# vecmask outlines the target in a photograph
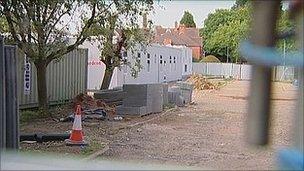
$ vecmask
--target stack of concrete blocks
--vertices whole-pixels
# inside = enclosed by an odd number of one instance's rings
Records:
[[[122,105],[116,107],[116,111],[118,115],[140,115],[140,116],[149,114],[162,112],[163,108],[163,85],[161,84],[130,84],[128,85],[123,85],[123,90],[125,94]]]
[[[174,104],[180,107],[184,106],[192,101],[192,99],[193,85],[186,82],[177,82],[175,86],[170,87],[168,91],[168,95],[169,103]]]
[[[185,102],[186,104],[191,103],[192,99],[193,86],[194,88],[193,84],[187,83],[188,82],[183,82],[180,81],[179,83],[178,81],[176,85],[179,87],[180,87],[181,92],[181,96],[185,99]]]
[[[168,91],[168,100],[170,104],[174,104],[180,107],[186,106],[184,105],[186,104],[185,101],[184,97],[181,95],[181,91],[180,87],[176,86],[173,86],[169,88]]]

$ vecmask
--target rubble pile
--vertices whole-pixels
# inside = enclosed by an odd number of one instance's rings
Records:
[[[212,83],[206,78],[202,75],[200,74],[194,74],[190,76],[187,80],[187,82],[191,83],[192,85],[193,83],[194,89],[199,90],[213,90],[218,88],[218,85]]]
[[[112,119],[114,118],[116,114],[115,105],[109,105],[102,100],[97,100],[92,97],[92,96],[82,93],[80,93],[73,99],[73,103],[72,104],[74,109],[76,109],[77,105],[80,105],[82,108],[83,115],[82,120],[91,119],[103,120],[106,119]],[[70,113],[69,113],[67,117],[63,118],[60,119],[61,122],[70,122],[74,120],[74,112]]]
[[[76,109],[77,105],[82,105],[80,106],[84,109],[90,109],[98,107],[97,104],[96,100],[91,96],[83,93],[81,93],[77,95],[73,100],[73,108]]]

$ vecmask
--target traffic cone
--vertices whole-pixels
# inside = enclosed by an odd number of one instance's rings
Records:
[[[79,146],[88,145],[84,140],[82,129],[81,120],[81,106],[79,105],[77,105],[76,113],[75,113],[73,126],[72,128],[72,132],[70,136],[70,138],[65,140],[66,145],[71,146]]]

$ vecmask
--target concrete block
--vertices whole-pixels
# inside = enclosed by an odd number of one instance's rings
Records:
[[[171,87],[170,87],[168,91],[168,99],[169,103],[176,104],[177,100],[181,94],[181,91],[179,87],[175,86]]]
[[[148,114],[147,109],[147,107],[146,106],[136,107],[128,107],[124,106],[120,105],[122,106],[117,106],[116,109],[116,114],[119,115],[139,115],[139,116]]]
[[[149,111],[150,108],[151,113],[157,113],[162,112],[163,108],[163,88],[162,84],[148,84],[148,96],[147,94],[148,100],[148,104],[147,106]],[[151,105],[151,108],[150,107]]]
[[[183,91],[179,88],[181,87],[175,86],[173,86],[169,88],[168,93],[168,99],[169,103],[174,104],[180,107],[185,106],[186,102],[184,97],[183,97],[181,92]]]
[[[180,95],[177,99],[176,104],[178,107],[182,107],[185,106],[186,103],[184,97]]]
[[[164,83],[163,86],[163,103],[164,105],[168,105],[169,101],[168,100],[168,84]]]
[[[149,113],[157,113],[162,111],[163,109],[163,89],[162,84],[141,84],[143,85],[137,84],[128,84],[130,85],[125,85],[123,86],[123,90],[125,93],[125,97],[123,100],[123,106],[126,107],[137,107],[146,106],[146,111]]]
[[[185,82],[177,82],[176,86],[177,85],[179,88],[180,86],[181,94],[185,100],[186,103],[190,103],[192,100],[193,85],[189,83]]]
[[[125,97],[123,100],[123,104],[124,106],[128,106],[132,107],[132,106],[136,107],[141,106],[147,106],[147,101],[148,99],[147,94],[148,96],[147,89],[147,85],[145,84],[141,85],[137,84],[130,84],[128,85],[123,85],[123,90],[125,93]]]
[[[113,102],[122,101],[125,96],[125,93],[121,90],[103,90],[99,91],[95,93],[94,94],[94,98],[96,99],[100,99],[105,101],[106,102]]]

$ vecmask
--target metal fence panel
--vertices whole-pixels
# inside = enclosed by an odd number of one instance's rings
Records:
[[[277,66],[275,72],[275,76],[274,80],[277,81],[291,81],[295,79],[294,74],[295,74],[294,71],[294,67],[282,66]]]
[[[78,94],[86,91],[87,87],[87,73],[88,49],[76,49],[63,57],[58,61],[54,60],[48,65],[46,74],[47,80],[48,96],[50,104],[59,104],[65,102],[74,98]],[[24,109],[25,108],[33,107],[37,107],[38,103],[37,84],[36,68],[33,63],[30,63],[30,91],[27,93],[24,86],[25,82],[25,78],[24,76],[26,60],[25,59],[25,55],[20,52],[20,59],[18,63],[18,91],[20,102],[20,108]]]
[[[5,147],[6,143],[6,123],[6,107],[5,85],[5,67],[4,52],[4,48],[3,39],[0,35],[0,151]]]
[[[16,46],[5,46],[4,48],[5,64],[6,94],[5,93],[6,99],[6,148],[13,149],[18,149],[19,147],[19,114],[17,94],[17,62]]]
[[[192,68],[193,66],[193,73],[204,74],[202,75],[207,75],[207,63],[193,63]]]
[[[250,65],[241,65],[241,74],[240,79],[245,80],[250,80],[251,78],[251,70],[252,66]]]
[[[241,69],[241,65],[239,64],[233,64],[232,67],[232,77],[236,79],[240,79]]]
[[[234,64],[230,63],[222,63],[222,75],[226,77],[228,77],[232,76],[232,65]]]
[[[208,68],[207,66],[208,70],[207,73],[208,75],[217,76],[221,76],[222,74],[222,67],[221,63],[209,63],[207,64]]]
[[[231,76],[236,79],[249,80],[251,79],[251,70],[252,66],[250,65],[244,64],[224,63],[193,63],[193,73],[197,73],[201,74],[206,75],[220,76],[227,77]],[[274,67],[272,75],[273,81],[291,81],[295,79],[296,79],[296,73],[294,67],[284,66],[278,66]]]

